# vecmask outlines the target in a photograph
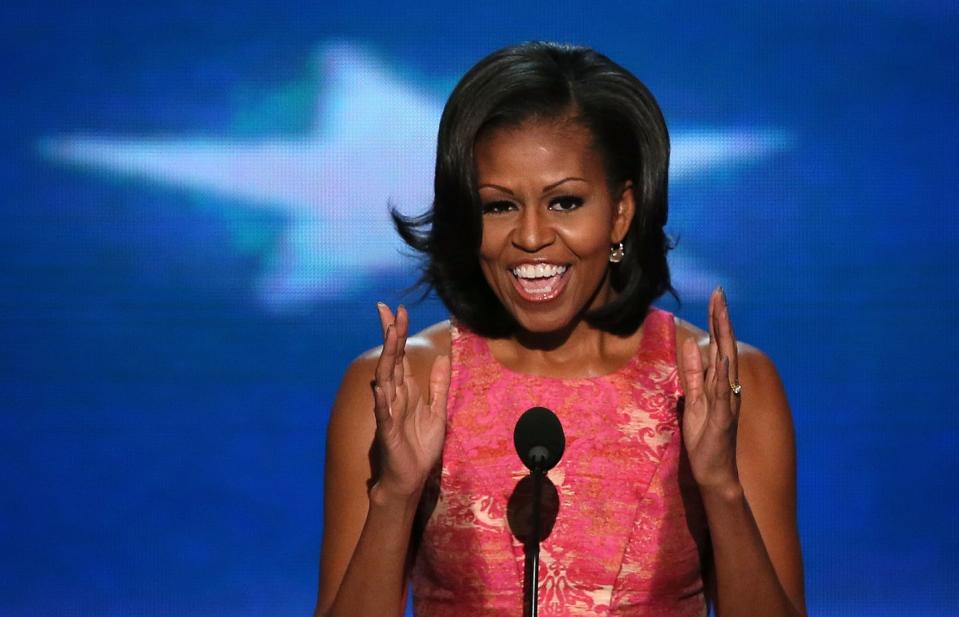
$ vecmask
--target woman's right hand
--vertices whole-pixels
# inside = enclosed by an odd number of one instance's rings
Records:
[[[411,371],[405,348],[409,329],[409,320],[407,310],[401,305],[395,315],[385,304],[379,303],[378,308],[384,339],[383,347],[376,366],[373,384],[374,412],[376,423],[376,440],[380,453],[380,469],[373,491],[384,498],[417,499],[429,474],[440,458],[446,432],[446,408],[450,379],[450,361],[447,355],[436,356],[430,371],[428,400],[425,400]]]

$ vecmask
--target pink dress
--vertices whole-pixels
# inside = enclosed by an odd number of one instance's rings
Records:
[[[486,340],[458,325],[452,328],[452,378],[441,474],[427,487],[427,498],[436,503],[424,525],[412,573],[414,611],[419,617],[522,615],[523,545],[511,532],[507,519],[507,503],[518,481],[529,474],[515,452],[512,437],[516,420],[529,407],[542,406],[555,411],[565,429],[566,449],[561,462],[548,474],[560,497],[553,532],[541,544],[539,612],[542,616],[589,615],[704,617],[707,613],[702,576],[702,550],[707,544],[707,528],[695,484],[684,462],[677,406],[681,395],[675,356],[675,326],[672,314],[652,308],[645,320],[639,350],[627,364],[612,374],[592,378],[564,379],[521,374],[505,368],[493,358]]]

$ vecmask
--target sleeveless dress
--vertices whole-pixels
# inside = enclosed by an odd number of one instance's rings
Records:
[[[702,506],[683,453],[678,406],[681,396],[675,354],[675,326],[672,314],[653,308],[644,320],[640,345],[634,357],[615,373],[593,378],[563,379],[517,373],[499,364],[492,356],[487,340],[454,323],[451,328],[452,370],[447,429],[440,470],[423,493],[428,504],[412,571],[414,613],[423,617],[523,615],[524,548],[507,521],[511,496],[528,473],[515,452],[512,433],[518,417],[531,406],[543,406],[555,411],[565,429],[566,447],[560,463],[547,474],[558,495],[558,508],[550,535],[540,544],[539,611],[543,617],[565,615],[704,617],[707,613],[701,570],[708,536]]]

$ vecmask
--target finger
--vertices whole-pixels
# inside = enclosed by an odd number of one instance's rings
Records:
[[[703,381],[704,377],[703,372],[702,359],[700,355],[699,348],[694,339],[689,338],[683,341],[681,350],[682,364],[681,374],[686,398],[691,401],[696,400],[702,395],[703,389]]]
[[[708,369],[711,362],[709,342],[710,344],[710,338],[708,333],[696,340],[700,358],[700,364],[704,372]]]
[[[418,385],[415,379],[411,378],[400,383],[397,385],[404,385],[409,387],[408,393],[410,393],[408,399],[409,400],[415,403],[417,398],[411,393],[415,391],[418,397]],[[400,374],[401,379],[405,375],[412,375],[412,371],[408,357],[404,356],[401,362],[397,363],[403,365]]]
[[[406,361],[398,359],[399,351],[396,347],[396,355],[394,358],[394,369],[390,382],[393,388],[393,398],[390,402],[390,406],[391,416],[395,419],[400,419],[405,417],[410,407],[410,401],[415,402],[415,397],[411,395],[411,391],[415,386],[415,380],[412,379],[401,382],[396,381],[396,375],[402,376],[402,371],[396,368],[397,365],[401,365]],[[398,344],[395,340],[397,333],[395,327],[391,326],[389,335],[394,341],[397,346]]]
[[[724,290],[721,293],[721,302],[716,313],[716,328],[718,335],[719,348],[720,354],[728,358],[730,365],[729,373],[730,383],[738,382],[738,361],[737,346],[729,314],[728,306]]]
[[[378,426],[385,427],[391,421],[391,415],[387,398],[385,393],[378,383],[372,385],[374,404],[374,416]]]
[[[406,417],[409,406],[409,402],[411,399],[410,393],[411,385],[414,384],[414,380],[409,380],[404,384],[397,384],[394,389],[395,395],[394,399],[391,401],[390,406],[391,417],[396,420],[401,420]]]
[[[431,412],[445,417],[450,381],[450,360],[448,356],[444,355],[440,355],[434,360],[430,376],[430,389],[429,393],[430,397],[429,404]]]
[[[704,391],[707,396],[712,398],[719,368],[720,359],[718,343],[715,336],[712,332],[710,336],[710,341],[707,352],[709,357],[708,364],[706,367],[704,379]]]
[[[723,306],[720,317],[719,331],[723,341],[725,341],[725,348],[723,352],[729,360],[729,375],[730,383],[739,383],[739,347],[736,341],[736,334],[733,330],[733,323],[729,316],[729,306]]]
[[[395,385],[393,379],[395,363],[396,363],[396,334],[392,325],[387,327],[384,343],[377,364],[374,375],[376,383],[383,389],[388,401],[392,401],[395,396]]]
[[[706,380],[707,386],[712,383],[712,379],[715,374],[719,360],[719,356],[718,333],[716,327],[716,314],[718,310],[720,289],[718,286],[713,292],[710,297],[708,305],[708,324],[709,338],[707,375]]]
[[[711,383],[718,368],[718,347],[715,342],[711,340],[707,350],[708,356],[708,363],[705,367],[705,382],[707,385]]]
[[[717,378],[713,388],[713,404],[711,407],[710,416],[711,420],[719,423],[719,426],[726,427],[731,420],[731,412],[730,401],[731,391],[729,385],[729,369],[730,363],[728,357],[723,357],[720,361],[717,372]]]
[[[409,321],[408,314],[404,306],[399,305],[394,323],[396,327],[397,339],[397,359],[394,371],[394,379],[397,385],[403,384],[405,379],[405,375],[409,374],[408,365],[406,362],[405,347],[408,335],[409,325]]]
[[[394,323],[395,318],[390,308],[384,302],[377,302],[377,309],[380,321],[381,329],[384,341],[385,341],[388,327]]]
[[[738,379],[732,376],[732,360],[727,357],[727,370],[729,389],[726,399],[729,412],[733,420],[738,419],[741,401],[741,397],[733,393],[733,384],[738,384]]]
[[[408,379],[403,386],[405,390],[406,402],[408,408],[418,410],[420,401],[420,396],[419,385],[415,379]]]

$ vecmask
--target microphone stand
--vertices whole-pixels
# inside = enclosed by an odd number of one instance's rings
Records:
[[[529,598],[528,617],[537,617],[538,613],[539,560],[540,553],[542,480],[545,473],[539,463],[530,472],[532,479],[532,533],[525,547],[528,577],[531,585]]]
[[[538,617],[538,601],[540,544],[542,535],[541,508],[544,479],[548,470],[554,467],[561,459],[565,446],[565,438],[561,423],[553,412],[543,407],[533,407],[524,412],[517,422],[514,432],[514,444],[518,454],[524,465],[529,469],[532,483],[531,533],[524,539],[524,615]]]

